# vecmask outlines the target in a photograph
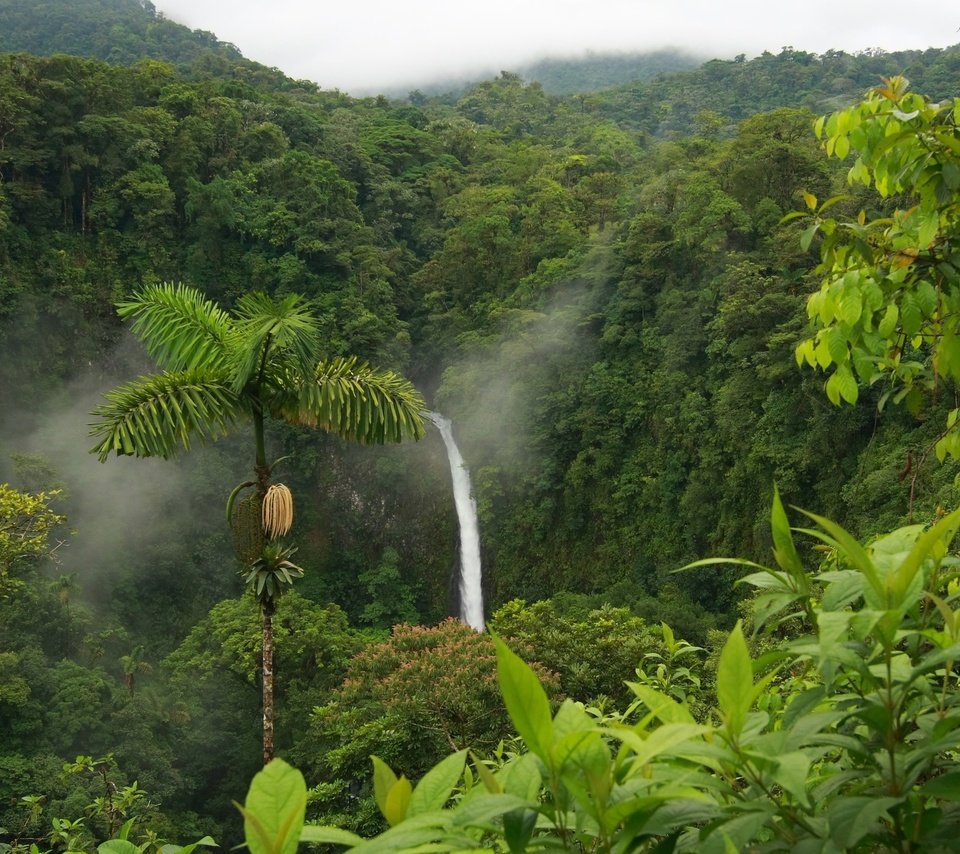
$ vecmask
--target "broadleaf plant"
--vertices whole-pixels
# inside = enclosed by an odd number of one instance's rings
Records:
[[[717,701],[704,724],[696,722],[685,705],[648,684],[634,684],[640,721],[632,724],[620,715],[588,714],[582,705],[566,700],[553,714],[532,669],[498,641],[498,667],[507,708],[528,749],[489,765],[473,757],[476,774],[465,769],[457,797],[443,807],[453,775],[463,767],[462,752],[443,761],[421,782],[437,790],[399,821],[387,812],[393,826],[375,839],[359,841],[334,828],[307,828],[304,839],[341,842],[352,851],[456,851],[725,852],[751,850],[814,852],[950,851],[960,819],[960,696],[957,691],[960,632],[952,543],[960,525],[960,509],[928,529],[915,524],[862,544],[832,521],[807,513],[819,526],[806,532],[830,549],[821,567],[805,568],[779,497],[775,495],[772,524],[776,570],[748,562],[745,583],[759,590],[750,618],[768,653],[756,657],[738,621],[721,651],[716,677]],[[406,780],[375,759],[378,801]],[[784,631],[783,611],[790,613],[789,631]]]

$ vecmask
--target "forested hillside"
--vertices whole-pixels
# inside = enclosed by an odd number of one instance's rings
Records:
[[[25,52],[38,55],[69,54],[100,59],[115,64],[128,64],[143,58],[159,58],[185,67],[204,56],[217,55],[233,61],[242,59],[240,52],[233,46],[219,42],[212,33],[191,30],[165,18],[149,0],[45,0],[27,3],[22,0],[4,0],[0,5],[0,50],[7,52]]]
[[[951,403],[944,394],[919,415],[891,406],[876,413],[882,387],[863,388],[857,407],[831,405],[819,374],[798,370],[793,350],[808,333],[805,300],[818,285],[819,248],[786,213],[843,192],[834,213],[882,215],[885,202],[846,182],[848,165],[827,157],[812,128],[817,114],[851,103],[887,75],[906,72],[916,89],[943,98],[960,86],[960,49],[816,56],[793,50],[702,66],[598,92],[558,96],[507,71],[455,98],[353,99],[245,62],[230,46],[166,22],[150,5],[102,2],[81,27],[62,5],[1,2],[0,63],[0,477],[0,510],[11,527],[0,531],[0,825],[19,837],[37,838],[49,815],[79,815],[110,773],[121,788],[136,780],[162,807],[141,808],[160,834],[236,841],[231,799],[239,800],[259,761],[258,607],[245,596],[223,517],[227,493],[251,474],[252,429],[175,462],[111,460],[103,466],[87,454],[89,413],[105,389],[152,369],[116,315],[116,303],[160,281],[183,282],[229,309],[250,291],[310,299],[326,359],[352,355],[408,376],[432,407],[453,419],[478,500],[489,615],[496,630],[537,665],[552,696],[619,704],[638,666],[676,654],[659,622],[695,645],[712,649],[741,612],[733,571],[711,567],[675,575],[683,564],[718,553],[766,560],[774,482],[785,502],[823,513],[863,538],[956,507],[955,471],[930,453]],[[268,422],[267,443],[296,499],[295,539],[305,575],[277,610],[277,749],[307,770],[316,813],[367,830],[378,827],[369,793],[359,788],[370,752],[418,776],[455,743],[495,750],[508,723],[496,695],[493,643],[447,621],[458,536],[443,448],[436,433],[395,447],[355,447],[308,427]],[[46,794],[44,819],[29,818],[19,796]],[[110,763],[59,772],[79,755],[113,758]],[[7,531],[30,531],[27,547],[3,548]],[[713,678],[690,661],[689,685]],[[426,733],[415,723],[427,708],[436,724]],[[113,833],[102,814],[90,826]]]

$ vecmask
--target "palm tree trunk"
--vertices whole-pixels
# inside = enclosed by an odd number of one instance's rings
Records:
[[[274,702],[273,673],[273,654],[274,650],[272,620],[274,609],[274,604],[271,600],[263,603],[262,612],[262,687],[263,709],[263,761],[265,766],[273,759],[274,749]]]
[[[275,604],[269,599],[262,602],[262,664],[261,669],[263,720],[263,761],[265,766],[272,760],[274,751],[274,695],[273,672],[273,641],[272,620]],[[253,415],[256,449],[255,469],[257,480],[257,487],[262,501],[268,489],[270,472],[266,462],[263,410],[257,403],[254,408]]]

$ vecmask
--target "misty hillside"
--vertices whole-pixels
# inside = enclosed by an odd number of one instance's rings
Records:
[[[539,82],[548,94],[569,95],[593,92],[637,81],[645,81],[663,73],[687,70],[699,65],[704,60],[681,50],[665,50],[629,53],[590,53],[580,58],[549,57],[514,69],[524,80]]]
[[[585,106],[623,126],[659,135],[683,135],[696,131],[716,134],[726,125],[728,130],[750,115],[782,107],[803,107],[819,114],[850,104],[885,78],[904,74],[915,88],[939,99],[955,94],[960,78],[960,44],[943,49],[912,50],[887,53],[879,50],[850,54],[843,51],[829,51],[820,55],[785,47],[777,54],[766,52],[750,61],[741,56],[731,60],[711,60],[694,69],[659,75],[653,80],[632,82],[593,94]]]
[[[115,64],[130,64],[144,58],[159,59],[178,65],[189,65],[203,56],[213,55],[237,61],[243,57],[236,47],[218,40],[213,33],[190,29],[165,18],[149,0],[0,0],[0,52],[23,52],[39,55],[62,53],[97,58]]]

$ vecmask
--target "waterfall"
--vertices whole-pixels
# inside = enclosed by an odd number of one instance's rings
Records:
[[[438,428],[445,445],[451,472],[454,497],[460,532],[460,578],[459,582],[460,620],[479,632],[484,629],[484,619],[478,521],[475,501],[472,495],[470,476],[453,437],[451,421],[437,413],[427,411],[426,416]]]

